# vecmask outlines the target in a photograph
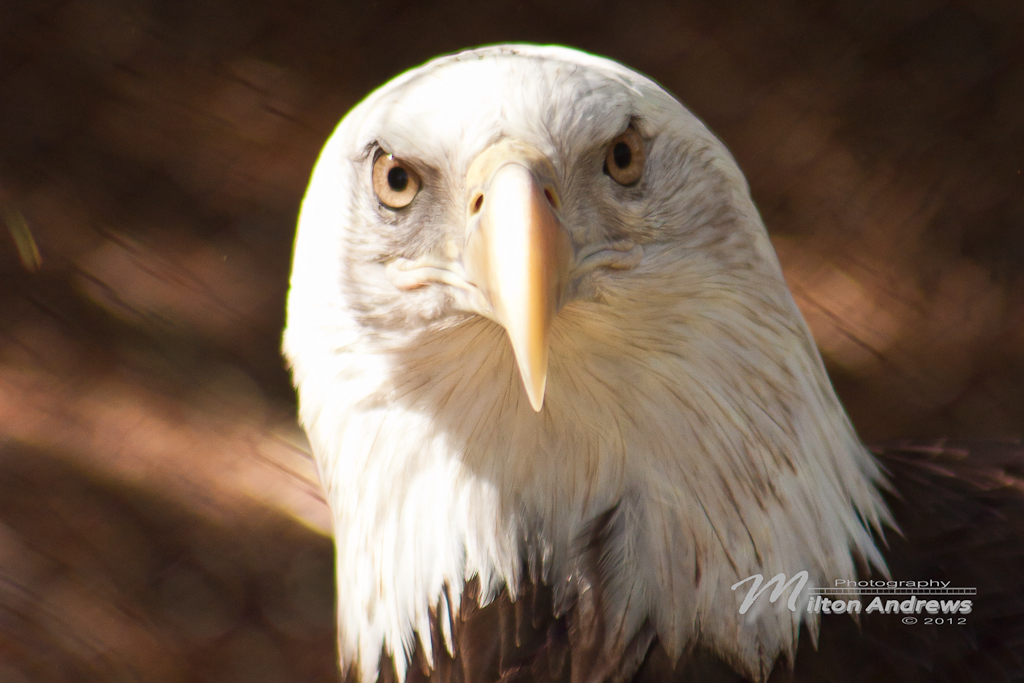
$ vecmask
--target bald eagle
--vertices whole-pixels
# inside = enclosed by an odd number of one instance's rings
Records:
[[[350,681],[454,681],[883,680],[1020,680],[1023,545],[1014,531],[1024,517],[1019,446],[996,447],[967,457],[954,444],[902,444],[872,454],[859,440],[826,375],[820,355],[788,289],[742,173],[720,141],[671,95],[648,78],[607,59],[559,47],[496,46],[443,57],[403,74],[369,96],[344,118],[320,154],[304,200],[296,240],[284,346],[298,390],[301,422],[309,435],[332,510],[336,548],[338,647],[341,669]],[[840,616],[822,612],[809,587],[855,586],[848,599],[871,597],[859,580],[929,580],[975,590],[972,613],[931,613],[875,610]],[[750,589],[781,574],[770,593],[789,591],[779,600]]]

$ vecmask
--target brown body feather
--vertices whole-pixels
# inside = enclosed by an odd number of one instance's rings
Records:
[[[861,614],[859,625],[848,616],[823,617],[817,645],[803,632],[794,667],[780,661],[767,683],[837,682],[882,683],[950,682],[1005,683],[1024,680],[1024,445],[999,443],[903,442],[872,449],[889,473],[896,493],[887,496],[901,533],[890,533],[885,540],[887,560],[893,579],[949,581],[951,586],[978,588],[973,610],[963,625],[904,624],[897,614]],[[555,615],[551,589],[525,577],[514,601],[507,590],[485,607],[478,607],[478,583],[468,583],[453,628],[453,656],[445,649],[436,617],[432,624],[433,668],[428,666],[422,652],[416,651],[408,677],[409,683],[596,683],[605,681],[738,683],[745,680],[714,653],[698,646],[689,650],[674,666],[650,628],[646,628],[612,661],[601,658],[601,550],[608,534],[614,532],[614,509],[593,524],[588,552],[572,580],[577,582],[580,596],[563,615]],[[389,658],[382,658],[380,683],[397,681]]]

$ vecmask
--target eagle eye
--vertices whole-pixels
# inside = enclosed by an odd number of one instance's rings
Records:
[[[619,184],[627,186],[635,184],[642,176],[645,159],[643,142],[638,133],[631,127],[610,142],[607,149],[603,171]]]
[[[420,180],[417,174],[404,162],[387,153],[378,156],[373,165],[372,179],[374,191],[379,201],[386,206],[393,209],[400,209],[410,204],[420,188]]]

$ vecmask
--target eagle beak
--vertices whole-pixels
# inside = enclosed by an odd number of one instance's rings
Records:
[[[553,184],[554,171],[550,163],[539,151],[513,141],[503,141],[485,151],[475,160],[467,174],[467,183],[470,189],[468,231],[463,256],[463,265],[468,280],[480,290],[487,302],[490,316],[506,329],[531,406],[538,412],[542,409],[545,393],[551,324],[561,305],[573,254],[571,240],[555,213],[559,202]]]

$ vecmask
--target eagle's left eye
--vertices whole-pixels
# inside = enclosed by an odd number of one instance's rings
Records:
[[[613,178],[619,184],[628,186],[636,183],[642,175],[645,162],[645,155],[642,138],[631,126],[623,133],[610,142],[606,154],[604,172]]]
[[[373,187],[378,199],[386,206],[393,209],[398,209],[409,205],[418,192],[420,185],[420,178],[409,165],[389,154],[382,154],[374,161],[372,177]]]

